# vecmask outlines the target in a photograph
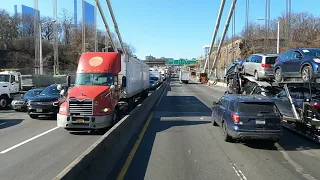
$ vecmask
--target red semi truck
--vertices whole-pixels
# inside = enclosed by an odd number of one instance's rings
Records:
[[[57,118],[57,123],[58,127],[62,127],[68,130],[90,130],[101,129],[115,124],[119,119],[124,109],[133,109],[136,98],[145,98],[148,96],[149,84],[149,66],[135,58],[118,52],[88,52],[81,55],[77,69],[75,86],[71,87],[68,92],[65,102],[61,106]]]

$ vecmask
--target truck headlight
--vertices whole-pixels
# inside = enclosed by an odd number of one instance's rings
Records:
[[[109,109],[107,108],[102,108],[101,110],[100,108],[100,112],[105,113],[109,111]]]

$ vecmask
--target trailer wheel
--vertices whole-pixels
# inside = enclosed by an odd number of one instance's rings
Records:
[[[303,81],[306,82],[312,81],[313,77],[312,76],[312,68],[309,66],[304,66],[301,72],[301,76]]]
[[[0,109],[5,109],[7,107],[9,100],[8,96],[4,95],[1,95],[0,98]]]

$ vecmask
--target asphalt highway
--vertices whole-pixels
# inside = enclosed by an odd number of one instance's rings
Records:
[[[90,135],[86,133],[78,134],[71,134],[65,130],[56,127],[56,120],[44,119],[37,120],[35,119],[30,119],[26,113],[20,112],[15,112],[11,110],[0,111],[0,173],[1,180],[24,180],[47,179],[51,179],[54,177],[95,142],[102,134],[96,134]]]
[[[154,109],[146,123],[141,129],[140,140],[138,135],[132,139],[131,143],[123,156],[123,158],[115,168],[109,179],[121,178],[128,179],[172,179],[176,180],[181,179],[202,179],[259,180],[271,180],[320,179],[320,154],[319,145],[292,132],[284,129],[284,133],[282,139],[272,147],[263,143],[264,141],[227,143],[223,141],[221,128],[212,126],[211,121],[211,112],[210,108],[213,101],[217,101],[223,94],[226,88],[214,86],[208,86],[196,83],[182,84],[173,79],[158,104]]]

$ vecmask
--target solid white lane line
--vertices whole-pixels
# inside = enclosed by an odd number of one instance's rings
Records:
[[[2,123],[0,123],[0,126],[6,124],[6,122]]]
[[[31,141],[40,137],[53,131],[59,128],[60,127],[57,127],[53,128],[40,134],[33,137],[24,141],[9,148],[0,152],[0,154],[3,154],[8,152],[18,147]]]

